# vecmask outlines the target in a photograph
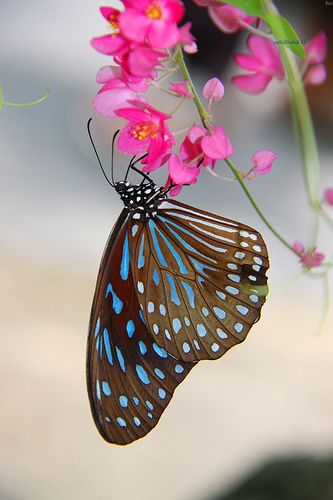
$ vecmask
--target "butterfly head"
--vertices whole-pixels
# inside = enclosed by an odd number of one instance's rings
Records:
[[[167,197],[163,189],[157,186],[151,181],[146,181],[136,185],[131,184],[127,181],[120,181],[115,184],[115,189],[119,194],[126,208],[133,210],[140,208],[152,213],[156,207]]]

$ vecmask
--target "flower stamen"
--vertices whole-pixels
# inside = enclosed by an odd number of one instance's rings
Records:
[[[160,7],[159,3],[154,0],[153,0],[149,6],[146,10],[146,15],[151,19],[158,20],[162,18],[162,11]]]
[[[156,132],[155,127],[151,124],[139,124],[132,130],[132,134],[134,138],[140,141],[148,138],[152,139],[156,138]]]

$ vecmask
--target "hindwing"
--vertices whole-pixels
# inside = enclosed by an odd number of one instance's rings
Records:
[[[266,272],[269,266],[266,246],[260,234],[252,228],[243,224],[205,212],[172,200],[163,201],[156,209],[154,217],[146,219],[138,211],[131,214],[129,223],[131,236],[137,241],[132,246],[133,250],[132,265],[134,282],[143,316],[150,332],[159,346],[178,359],[190,362],[206,359],[215,359],[220,357],[231,347],[245,339],[253,324],[259,320],[261,308],[268,290]]]

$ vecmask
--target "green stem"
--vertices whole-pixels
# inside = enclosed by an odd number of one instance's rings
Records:
[[[278,232],[269,222],[262,212],[259,208],[251,193],[250,193],[239,172],[233,164],[229,158],[224,161],[226,162],[240,184],[243,190],[254,208],[260,217],[266,225],[277,238],[290,250],[295,253],[296,253],[292,247]]]
[[[312,118],[302,79],[293,53],[283,44],[277,44],[284,67],[289,86],[293,121],[293,124],[299,150],[303,175],[309,204],[314,211],[313,228],[311,232],[309,246],[315,246],[318,222],[318,210],[320,203],[320,168],[318,150]],[[268,12],[272,13],[276,12],[276,8],[271,0],[262,0]],[[274,35],[274,28],[272,30]]]
[[[316,335],[320,335],[325,325],[327,318],[329,310],[330,302],[330,291],[329,284],[328,275],[326,272],[326,274],[323,278],[323,300],[322,311],[318,326],[316,331]]]
[[[193,99],[197,108],[202,122],[205,128],[209,130],[211,129],[211,124],[210,126],[209,120],[211,119],[211,115],[205,108],[202,104],[191,77],[184,59],[183,53],[180,45],[176,50],[175,55],[175,59],[177,62],[184,77],[189,83],[190,90],[193,96]]]
[[[1,83],[0,86],[0,113],[2,109],[3,96],[3,93]]]
[[[9,106],[12,107],[29,107],[42,102],[48,97],[50,93],[49,89],[48,88],[44,96],[33,101],[28,103],[15,103],[3,101],[3,96],[1,88],[0,89],[0,106],[3,105]],[[0,109],[1,111],[1,106]]]
[[[320,214],[322,217],[331,228],[333,228],[333,219],[331,217],[323,207],[321,207]]]

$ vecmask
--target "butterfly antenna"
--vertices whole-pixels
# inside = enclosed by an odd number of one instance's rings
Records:
[[[111,177],[113,185],[115,185],[114,176],[114,150],[115,140],[119,132],[119,130],[117,130],[113,136],[112,142],[111,159]]]
[[[146,174],[140,170],[138,169],[134,166],[136,162],[135,163],[131,165],[131,169],[138,173],[139,174],[145,179],[149,181],[149,183],[152,183],[152,181],[150,177]]]
[[[103,167],[98,153],[91,135],[90,126],[92,119],[93,118],[90,118],[87,123],[87,128],[89,137],[99,165],[106,180],[112,187],[115,187],[115,185],[113,181],[113,175],[112,178],[112,183],[107,176]]]

